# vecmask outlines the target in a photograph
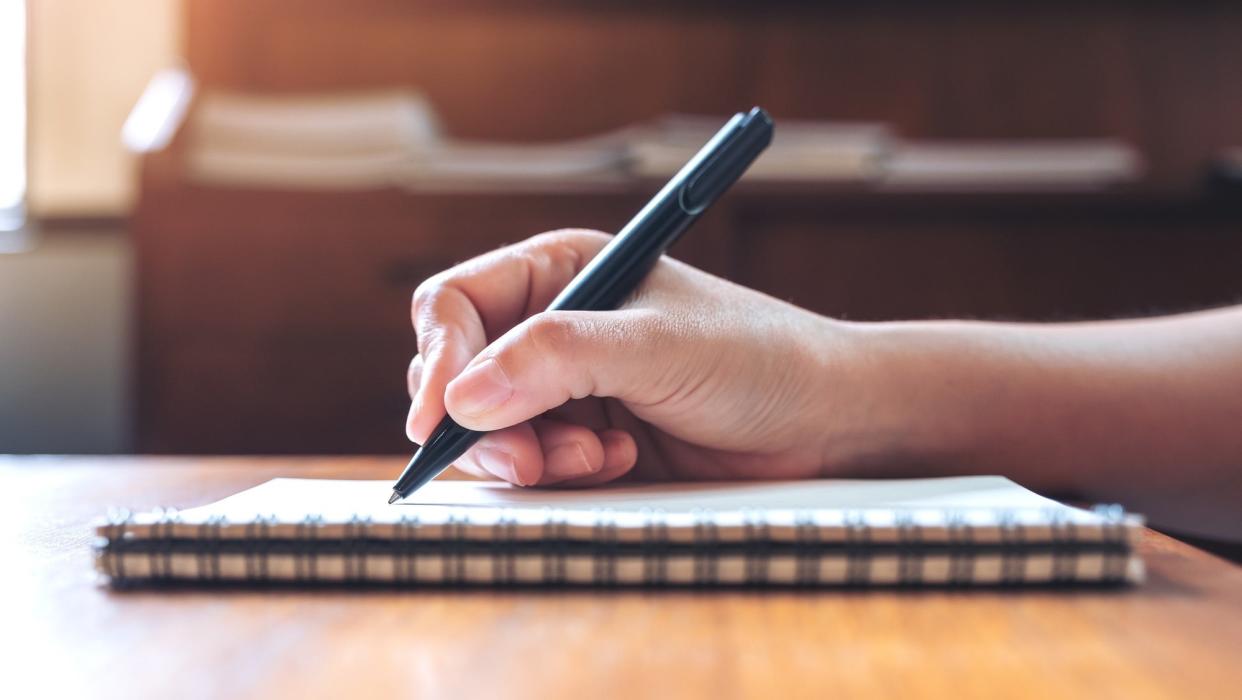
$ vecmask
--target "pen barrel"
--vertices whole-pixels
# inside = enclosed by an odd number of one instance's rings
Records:
[[[685,213],[674,198],[663,200],[644,210],[642,217],[634,220],[614,238],[613,242],[591,262],[549,306],[549,310],[611,310],[617,308],[640,284],[668,247],[685,232],[698,216]],[[633,235],[630,229],[641,223],[641,235]]]

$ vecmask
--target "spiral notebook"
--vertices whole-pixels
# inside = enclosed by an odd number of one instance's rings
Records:
[[[1035,494],[1002,477],[976,476],[917,480],[833,480],[616,486],[584,490],[536,490],[486,482],[434,481],[399,504],[387,505],[391,482],[299,479],[276,479],[206,506],[181,511],[119,512],[97,526],[97,567],[114,586],[186,584],[577,586],[1013,586],[1138,583],[1144,570],[1136,551],[1142,520],[1115,507],[1087,510],[1066,506]]]

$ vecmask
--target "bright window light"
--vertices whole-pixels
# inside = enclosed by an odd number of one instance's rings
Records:
[[[5,228],[6,220],[17,219],[24,199],[26,184],[26,138],[25,37],[26,31],[25,0],[0,0],[0,229]]]

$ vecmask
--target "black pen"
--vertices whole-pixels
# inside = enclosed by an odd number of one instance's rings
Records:
[[[602,311],[615,309],[635,290],[661,256],[699,216],[739,178],[772,140],[773,122],[763,109],[756,107],[746,114],[737,113],[602,250],[574,278],[549,306],[549,310],[575,310]],[[413,457],[395,484],[389,505],[406,497],[436,477],[469,449],[483,433],[463,428],[446,415]]]

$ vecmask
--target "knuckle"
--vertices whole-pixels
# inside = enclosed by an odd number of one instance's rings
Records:
[[[565,317],[554,313],[542,313],[530,318],[526,325],[526,335],[530,345],[533,350],[543,356],[562,356],[571,351],[576,343],[578,333],[574,323]]]
[[[560,394],[559,401],[581,398],[593,394],[596,388],[592,374],[586,363],[580,362],[581,356],[590,351],[589,345],[592,341],[587,322],[570,312],[545,312],[531,318],[526,325],[526,347],[527,361],[543,365],[545,380],[549,383],[542,390]]]
[[[533,274],[552,273],[558,276],[570,277],[581,267],[581,256],[574,247],[566,245],[555,245],[551,246],[533,246],[520,252],[521,257]]]
[[[431,339],[441,336],[444,322],[453,317],[453,296],[460,293],[450,285],[437,281],[433,283],[425,283],[416,291],[413,312],[413,323],[416,333],[420,339],[425,336]]]
[[[537,249],[560,246],[564,243],[567,230],[561,229],[536,234],[527,240],[527,247]]]
[[[514,259],[524,263],[530,270],[538,270],[546,268],[553,260],[556,248],[552,246],[532,245],[515,250],[513,254]]]
[[[530,244],[538,247],[559,248],[568,248],[576,252],[575,244],[580,243],[585,239],[601,245],[611,239],[611,235],[597,230],[578,228],[562,228],[538,234],[529,239]]]
[[[552,232],[568,238],[587,239],[592,239],[598,242],[605,242],[613,237],[609,234],[598,230],[581,228],[565,228]]]
[[[412,307],[416,316],[422,310],[430,307],[443,292],[444,288],[444,273],[440,273],[425,280],[417,286],[412,296]]]
[[[576,247],[569,245],[558,245],[547,250],[546,254],[549,268],[557,270],[570,276],[584,265],[581,254]]]
[[[418,324],[416,331],[416,340],[419,356],[429,356],[434,361],[434,353],[443,345],[446,334],[444,327],[436,324],[428,323]]]
[[[550,232],[536,235],[524,246],[519,249],[519,254],[527,260],[536,269],[548,267],[560,263],[568,258],[572,263],[576,255],[573,246],[567,243],[564,236],[557,232]]]

